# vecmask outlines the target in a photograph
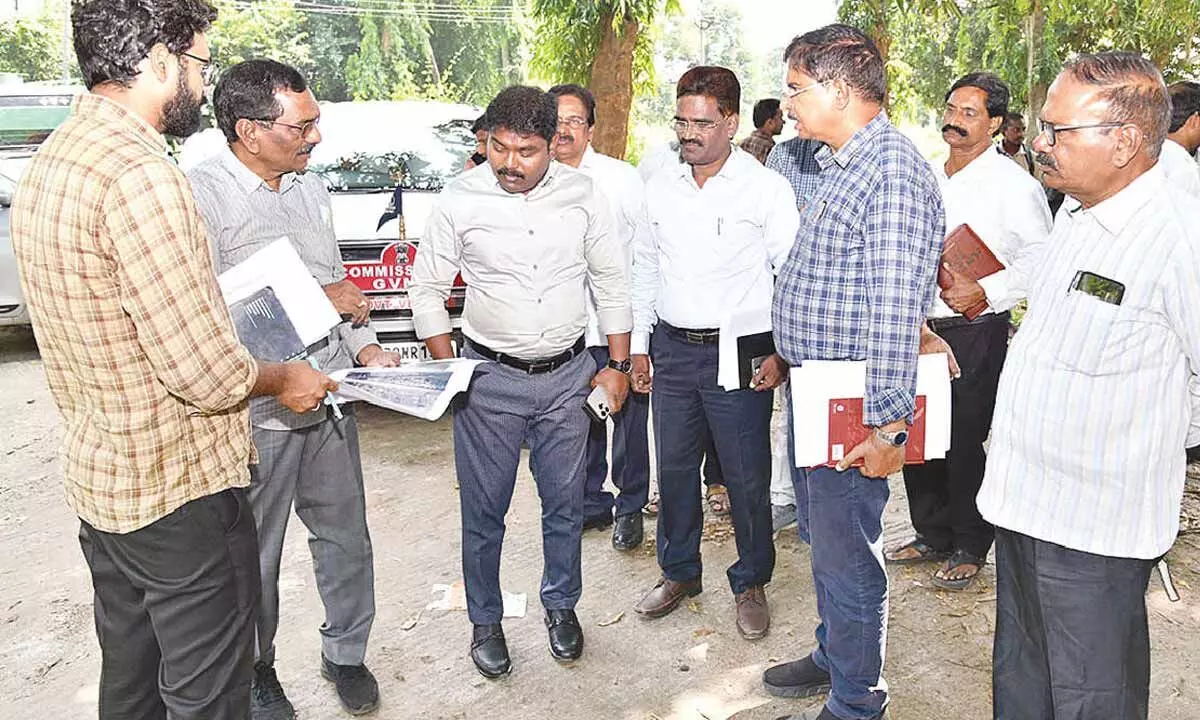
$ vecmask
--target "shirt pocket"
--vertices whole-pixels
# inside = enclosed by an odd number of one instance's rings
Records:
[[[1060,337],[1055,358],[1059,364],[1088,376],[1103,376],[1121,372],[1128,359],[1135,356],[1144,344],[1153,341],[1149,333],[1157,323],[1152,312],[1132,304],[1114,305],[1083,292],[1071,291],[1061,307],[1059,322],[1054,324],[1054,331]]]

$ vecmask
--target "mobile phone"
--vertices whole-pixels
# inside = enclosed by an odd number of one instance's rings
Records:
[[[1120,306],[1126,286],[1121,283],[1098,275],[1089,271],[1078,271],[1074,277],[1070,290],[1089,295],[1107,303]]]
[[[606,392],[602,386],[597,386],[592,391],[587,398],[584,406],[584,410],[594,422],[604,423],[611,414],[610,402]]]

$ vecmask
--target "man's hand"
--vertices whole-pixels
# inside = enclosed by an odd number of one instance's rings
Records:
[[[961,375],[961,369],[952,350],[946,341],[930,329],[927,324],[922,324],[920,336],[919,354],[927,354],[946,353],[948,361],[950,374],[952,379],[958,379]]]
[[[363,348],[358,354],[357,361],[360,366],[371,367],[398,367],[401,363],[401,359],[398,353],[385,351],[378,344],[372,344]]]
[[[865,441],[856,446],[837,464],[836,469],[840,472],[845,470],[858,460],[863,460],[863,465],[859,472],[866,477],[875,478],[884,478],[900,470],[903,466],[905,451],[904,446],[896,446],[879,439],[873,430]]]
[[[980,304],[987,302],[986,294],[983,288],[976,280],[955,271],[947,264],[943,263],[943,267],[953,280],[950,287],[941,291],[940,296],[947,305],[956,312],[963,313]]]
[[[635,354],[631,356],[632,364],[630,379],[633,391],[640,394],[646,394],[651,392],[652,386],[651,363],[648,355],[642,354]]]
[[[595,375],[591,382],[591,387],[603,387],[608,398],[611,412],[615,414],[620,410],[624,403],[630,388],[629,378],[623,372],[610,368],[604,368]]]
[[[366,296],[349,279],[323,286],[325,293],[338,313],[343,316],[349,315],[353,326],[357,327],[367,324],[369,319],[370,307]]]
[[[304,413],[319,409],[327,392],[336,392],[338,384],[322,373],[303,362],[291,362],[284,364],[282,384],[276,396],[280,403],[297,413]]]
[[[778,354],[772,354],[764,360],[758,371],[751,379],[750,387],[759,392],[772,390],[779,386],[787,378],[787,367]]]

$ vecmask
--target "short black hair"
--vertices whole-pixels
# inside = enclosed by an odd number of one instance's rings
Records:
[[[756,129],[761,129],[767,122],[775,117],[780,108],[780,100],[772,98],[758,100],[753,109],[753,122]]]
[[[1169,85],[1168,90],[1172,111],[1171,122],[1169,128],[1170,134],[1178,131],[1187,121],[1193,115],[1200,113],[1200,83],[1189,81],[1182,81]]]
[[[213,93],[214,114],[218,125],[230,144],[238,140],[236,126],[239,119],[262,120],[275,120],[282,115],[283,110],[275,95],[278,91],[304,92],[308,87],[303,76],[297,69],[274,60],[257,59],[245,61],[234,65],[222,73]]]
[[[74,48],[85,86],[89,90],[106,82],[129,88],[138,74],[137,65],[147,57],[152,47],[161,42],[171,53],[178,55],[192,47],[196,35],[209,29],[217,15],[217,10],[205,0],[74,0],[71,15]]]
[[[1157,158],[1171,122],[1171,102],[1160,72],[1153,63],[1138,53],[1120,51],[1081,55],[1065,64],[1063,72],[1083,84],[1105,88],[1099,95],[1109,104],[1108,121],[1128,123],[1138,126],[1146,137],[1151,156]]]
[[[734,72],[727,68],[715,66],[698,66],[690,69],[683,74],[677,83],[676,94],[677,99],[690,95],[702,95],[714,98],[722,115],[727,117],[739,111],[740,103],[740,84]]]
[[[1020,112],[1010,111],[1005,114],[1005,118],[1002,124],[1002,129],[1006,128],[1015,123],[1020,123],[1021,125],[1025,125],[1025,118]]]
[[[486,129],[486,113],[479,116],[472,124],[471,129],[472,135]]]
[[[858,28],[842,24],[831,24],[794,38],[785,49],[783,61],[819,82],[842,80],[866,101],[883,104],[887,87],[885,67],[879,50],[874,41]]]
[[[950,97],[956,90],[966,87],[976,88],[984,92],[986,96],[986,107],[989,118],[1006,116],[1008,112],[1008,106],[1011,95],[1009,88],[999,77],[991,73],[983,72],[976,72],[965,75],[955,82],[946,94],[944,100],[948,101]]]
[[[557,100],[560,97],[569,95],[579,99],[583,104],[587,113],[587,119],[589,127],[594,126],[596,117],[595,111],[596,107],[596,101],[594,96],[591,91],[577,84],[559,84],[550,88],[547,92]]]
[[[503,89],[489,104],[485,113],[485,128],[490,132],[502,128],[521,135],[537,135],[544,138],[550,144],[557,133],[557,99],[537,87],[516,85]]]

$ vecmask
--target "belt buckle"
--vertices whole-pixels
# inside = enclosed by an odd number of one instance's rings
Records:
[[[543,362],[529,363],[527,370],[527,374],[532,375],[550,371],[554,369],[553,361],[541,361]]]
[[[705,344],[705,334],[689,330],[685,332],[687,341],[694,344]]]

